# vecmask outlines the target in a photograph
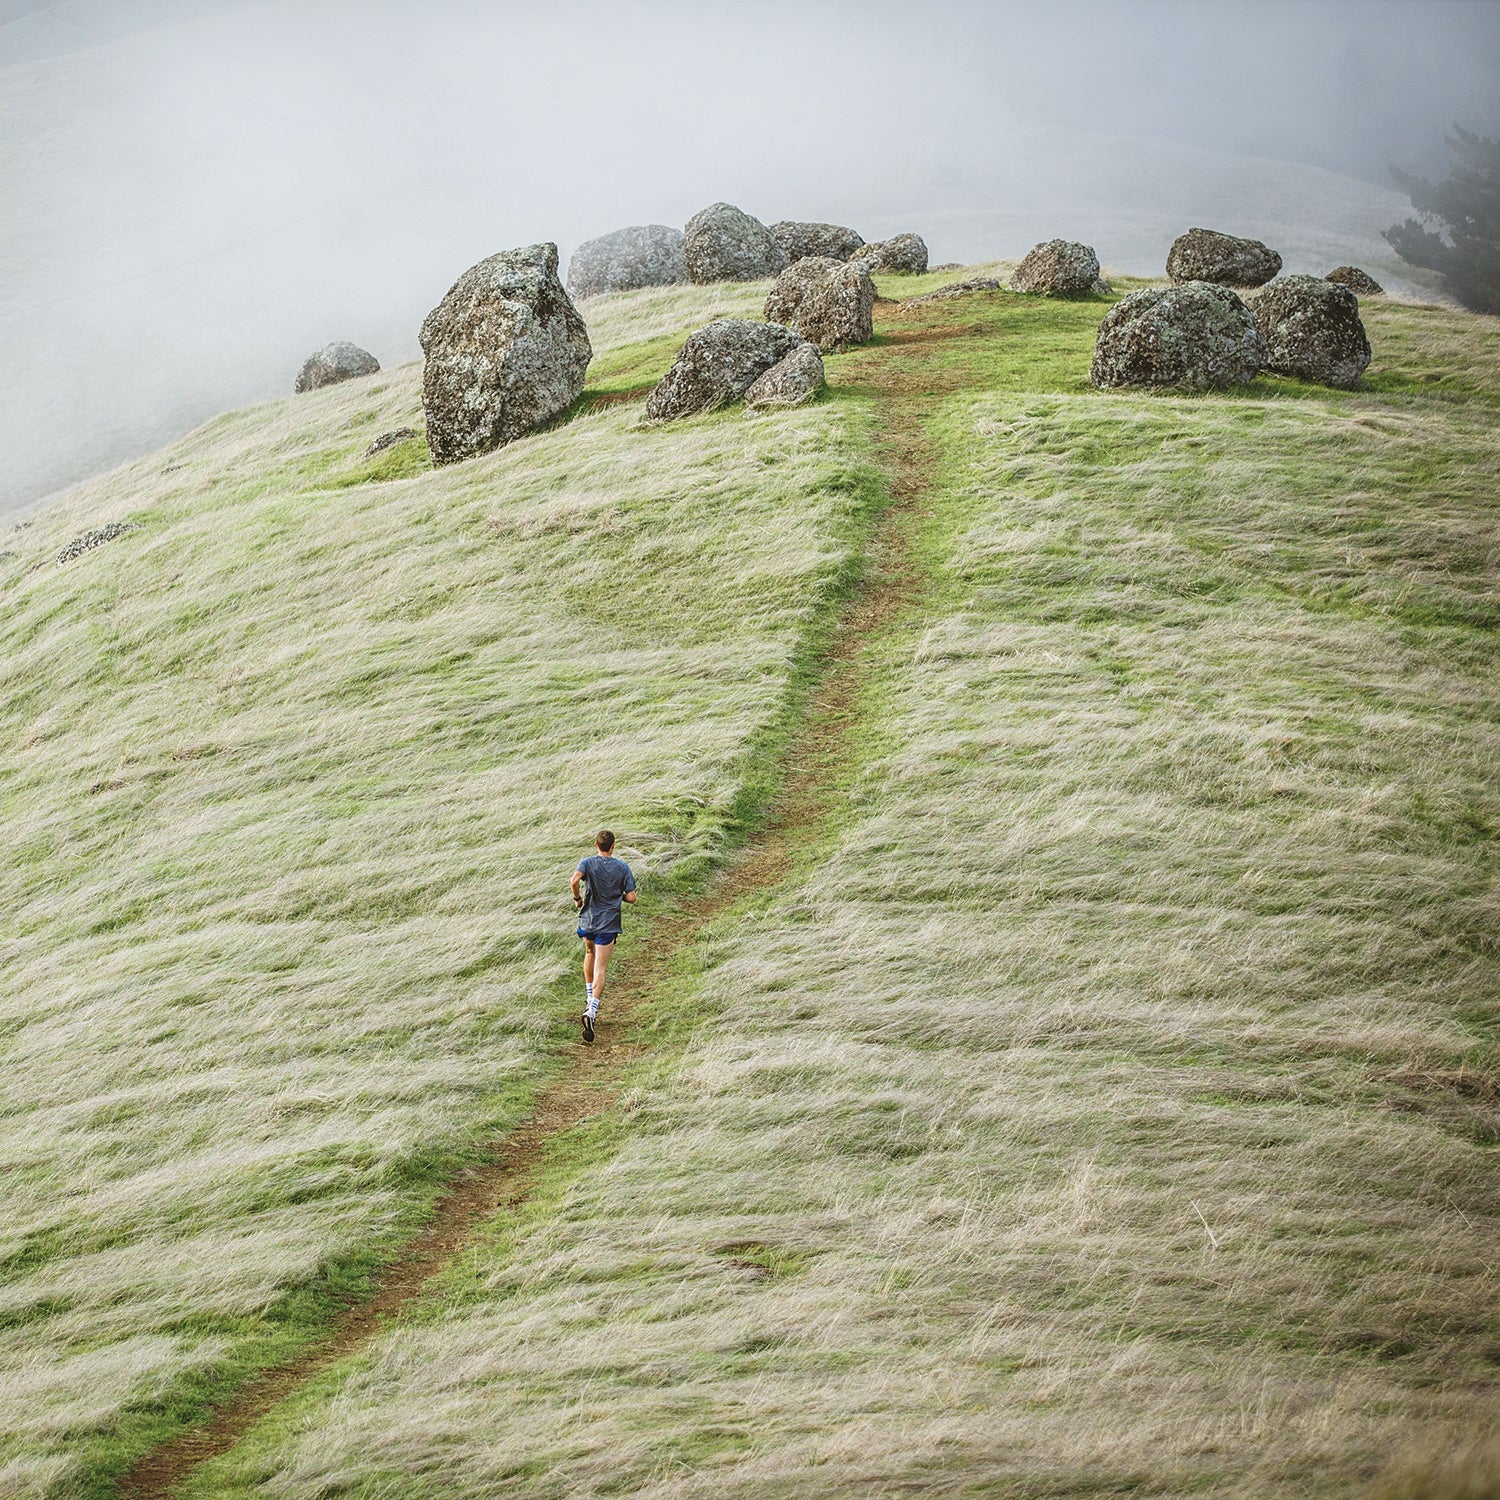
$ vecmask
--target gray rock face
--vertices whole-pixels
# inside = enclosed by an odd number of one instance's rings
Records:
[[[506,444],[564,411],[581,393],[592,351],[585,325],[558,279],[556,244],[543,243],[495,254],[466,271],[422,323],[419,338],[425,355],[423,393],[428,443],[435,466],[460,461]]]
[[[809,257],[798,261],[781,273],[763,308],[766,321],[789,326],[824,352],[846,349],[867,341],[871,337],[875,288],[867,271],[859,263],[848,264],[828,257]]]
[[[781,246],[790,264],[809,257],[827,257],[841,262],[849,260],[865,243],[861,235],[848,227],[816,222],[782,221],[770,226],[770,232]]]
[[[976,277],[951,283],[923,295],[903,299],[898,305],[899,310],[917,309],[930,304],[981,292],[1002,291],[1002,284],[998,279],[989,277]]]
[[[1168,278],[1175,283],[1201,281],[1236,287],[1257,287],[1270,280],[1281,270],[1281,256],[1258,240],[1241,238],[1201,228],[1192,228],[1173,242],[1165,265]]]
[[[1140,290],[1125,297],[1111,308],[1100,324],[1090,374],[1096,387],[1155,386],[1200,390],[1244,384],[1253,379],[1265,362],[1266,347],[1249,307],[1232,291],[1216,284],[1192,282],[1173,288]]]
[[[1290,275],[1277,278],[1248,300],[1257,328],[1267,347],[1266,367],[1274,372],[1339,388],[1355,386],[1371,360],[1371,348],[1358,312],[1358,299],[1350,288],[1310,275]]]
[[[1324,279],[1331,283],[1346,286],[1358,296],[1384,296],[1384,288],[1361,268],[1346,265],[1338,267],[1328,273]]]
[[[1036,245],[1020,262],[1012,276],[1010,284],[1012,291],[1062,297],[1083,297],[1093,294],[1100,279],[1100,265],[1094,249],[1081,243],[1056,239]]]
[[[689,279],[684,252],[684,236],[679,230],[661,225],[630,226],[580,244],[570,260],[566,285],[571,296],[580,299],[607,292],[686,283]]]
[[[825,383],[825,371],[820,353],[812,343],[802,343],[755,380],[745,393],[746,405],[757,408],[794,407],[810,402]]]
[[[718,320],[691,334],[674,363],[647,400],[644,417],[651,422],[664,422],[715,409],[742,397],[754,381],[803,342],[799,334],[779,324],[737,320]]]
[[[917,234],[903,232],[885,241],[864,245],[853,259],[872,273],[896,273],[923,274],[928,270],[929,258],[927,245]]]
[[[732,205],[720,202],[704,209],[690,219],[684,231],[684,253],[689,276],[697,284],[751,280],[778,275],[787,265],[787,254],[766,225]]]
[[[302,393],[379,371],[380,367],[374,356],[351,342],[341,340],[331,342],[307,358],[296,380],[294,389],[296,393]]]

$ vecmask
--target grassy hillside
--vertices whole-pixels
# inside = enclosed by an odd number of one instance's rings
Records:
[[[576,1009],[555,879],[592,823],[614,820],[661,908],[753,825],[820,667],[815,650],[870,538],[901,585],[864,631],[843,754],[820,766],[828,812],[795,828],[791,873],[715,921],[645,999],[628,1087],[613,1110],[553,1141],[539,1192],[486,1227],[417,1313],[308,1386],[187,1485],[190,1495],[362,1496],[1351,1495],[1407,1448],[1441,1450],[1486,1429],[1497,1398],[1497,868],[1496,521],[1500,356],[1491,323],[1433,309],[1370,305],[1376,366],[1354,394],[1263,378],[1249,392],[1192,399],[1089,391],[1086,364],[1102,306],[1000,296],[883,315],[877,344],[830,361],[829,399],[790,417],[717,416],[646,434],[609,398],[645,384],[717,294],[674,292],[595,305],[594,414],[460,469],[377,482],[359,451],[416,409],[411,372],[229,418],[24,531],[5,575],[5,970],[9,1178],[21,1202],[3,1283],[11,1487],[63,1496],[171,1422],[150,1400],[308,1336],[335,1292],[393,1246],[476,1135],[519,1119]],[[77,529],[128,514],[142,529],[61,567],[40,567]],[[881,514],[874,461],[894,473],[897,504]]]

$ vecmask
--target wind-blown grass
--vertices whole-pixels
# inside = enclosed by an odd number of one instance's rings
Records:
[[[1240,396],[1193,399],[1084,393],[1070,379],[1015,390],[985,373],[1029,318],[1050,328],[1016,358],[1046,372],[1087,354],[1078,308],[999,299],[992,343],[951,348],[972,385],[932,409],[941,468],[920,544],[935,581],[930,601],[872,644],[863,706],[864,750],[831,827],[810,834],[808,871],[723,923],[670,1003],[710,1017],[675,1072],[645,1071],[616,1119],[562,1153],[547,1209],[498,1225],[428,1311],[275,1417],[240,1452],[201,1475],[193,1493],[439,1497],[496,1495],[811,1496],[894,1494],[1333,1496],[1356,1494],[1393,1453],[1460,1447],[1494,1421],[1500,1338],[1495,1262],[1500,1091],[1495,1065],[1500,797],[1492,477],[1500,463],[1488,391],[1427,393],[1383,350],[1390,389],[1343,395],[1271,380]],[[1379,316],[1478,381],[1465,350],[1483,324],[1391,307]],[[873,359],[908,356],[876,348],[835,367],[854,384]]]

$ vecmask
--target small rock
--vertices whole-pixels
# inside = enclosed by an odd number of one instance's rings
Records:
[[[1012,276],[1010,286],[1013,291],[1063,297],[1081,297],[1093,294],[1099,280],[1100,265],[1093,247],[1077,242],[1054,239],[1035,246],[1021,261]]]
[[[809,257],[798,261],[782,272],[763,306],[766,321],[789,326],[825,352],[845,349],[870,340],[875,289],[868,273],[861,264],[847,264],[829,257]]]
[[[731,204],[721,202],[704,209],[690,219],[684,231],[684,254],[689,276],[697,284],[752,280],[778,275],[787,265],[786,253],[767,227],[758,220]]]
[[[1196,391],[1249,383],[1265,363],[1266,347],[1249,307],[1232,291],[1215,283],[1191,282],[1166,289],[1151,288],[1129,294],[1111,308],[1100,324],[1090,374],[1092,382],[1099,387],[1136,386],[1178,387]]]
[[[571,296],[580,299],[608,292],[687,283],[689,278],[684,252],[684,236],[679,230],[661,225],[648,225],[623,228],[580,244],[570,259],[566,285]]]
[[[928,267],[930,272],[945,272],[964,269],[962,263],[950,262]]]
[[[755,380],[745,393],[746,405],[755,408],[799,406],[812,400],[825,383],[825,373],[822,357],[813,343],[798,344],[792,351]]]
[[[1354,387],[1371,361],[1371,348],[1358,311],[1358,298],[1348,287],[1309,275],[1290,275],[1277,278],[1248,300],[1257,328],[1268,349],[1264,367],[1277,373],[1340,388]]]
[[[413,439],[418,435],[412,427],[402,427],[379,435],[372,440],[364,452],[365,457],[372,456],[399,443]]]
[[[1258,240],[1241,238],[1201,228],[1191,228],[1174,242],[1168,254],[1166,269],[1169,279],[1175,283],[1201,281],[1236,287],[1257,287],[1270,280],[1281,270],[1281,256]]]
[[[785,252],[789,265],[810,257],[826,257],[842,262],[848,261],[865,243],[861,235],[848,227],[816,222],[782,221],[770,226],[770,231]]]
[[[294,389],[296,393],[302,393],[358,377],[378,372],[380,367],[374,356],[351,342],[340,340],[331,342],[307,358],[297,378]]]
[[[924,241],[914,233],[902,233],[885,241],[863,246],[854,258],[854,262],[862,264],[871,274],[885,273],[922,274],[928,270],[928,251]]]
[[[1358,296],[1384,296],[1384,288],[1361,268],[1346,265],[1338,267],[1328,273],[1324,279],[1331,283],[1346,286]]]
[[[1002,285],[998,279],[990,277],[976,277],[947,284],[931,292],[902,300],[898,305],[899,310],[913,309],[933,303],[981,292],[991,292],[1003,290]]]
[[[127,523],[111,522],[99,528],[90,530],[73,539],[60,551],[55,560],[56,565],[61,565],[85,553],[133,531],[139,528]]]
[[[652,422],[664,422],[715,409],[740,398],[756,379],[803,342],[799,334],[779,324],[737,320],[717,320],[690,335],[673,365],[647,399],[644,418]]]
[[[544,243],[495,254],[467,270],[423,322],[419,337],[424,353],[423,393],[428,444],[435,466],[460,461],[509,443],[566,410],[581,392],[592,351],[586,328],[558,278],[556,244]]]

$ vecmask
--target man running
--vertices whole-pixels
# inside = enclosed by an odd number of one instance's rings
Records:
[[[571,888],[578,915],[577,935],[585,941],[584,974],[586,985],[586,1004],[582,1020],[583,1038],[586,1043],[594,1041],[596,1018],[612,947],[621,932],[621,902],[636,903],[636,881],[628,865],[612,855],[615,837],[608,829],[598,832],[595,842],[598,853],[581,859],[571,878]]]

